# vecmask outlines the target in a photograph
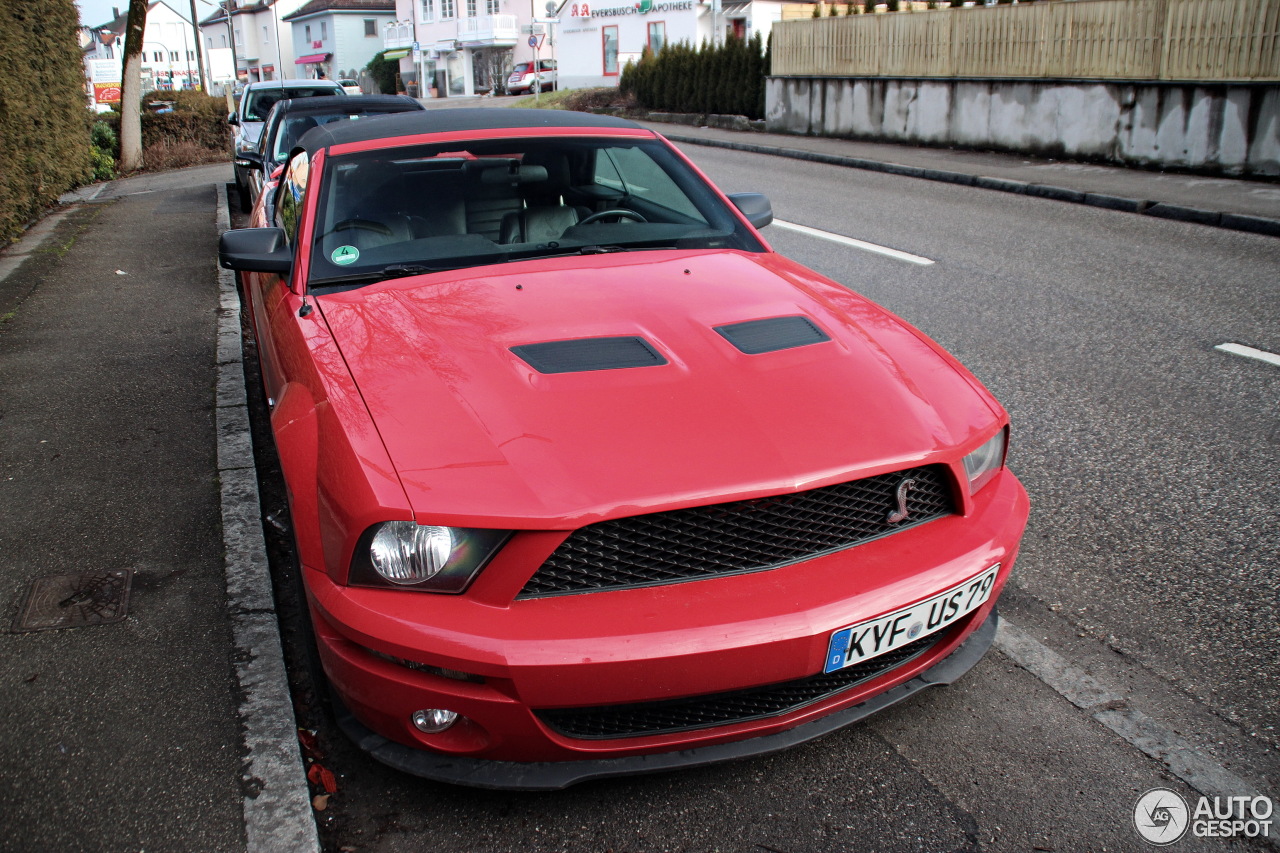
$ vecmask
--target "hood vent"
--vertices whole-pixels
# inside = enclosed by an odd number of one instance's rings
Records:
[[[539,372],[545,374],[554,374],[666,365],[668,361],[643,338],[626,337],[591,338],[550,342],[512,347],[511,351]]]
[[[714,327],[716,331],[742,352],[748,354],[759,354],[829,341],[830,337],[808,318],[801,316],[790,316],[764,319]]]

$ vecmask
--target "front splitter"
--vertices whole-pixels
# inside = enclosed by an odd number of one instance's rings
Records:
[[[401,745],[371,731],[356,719],[337,696],[331,696],[336,720],[346,735],[373,758],[402,772],[440,782],[487,789],[539,791],[559,790],[584,781],[692,768],[783,751],[868,717],[931,686],[951,684],[975,666],[993,644],[1000,617],[994,608],[989,617],[953,652],[937,664],[913,678],[862,703],[785,731],[740,741],[678,751],[604,759],[557,762],[507,762],[446,756]]]

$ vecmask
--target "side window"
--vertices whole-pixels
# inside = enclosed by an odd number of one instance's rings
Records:
[[[661,166],[652,159],[646,151],[636,147],[604,149],[597,155],[596,182],[622,191],[648,203],[661,206],[701,222],[707,221],[683,190],[678,186]]]
[[[309,174],[309,158],[306,152],[301,152],[289,162],[279,188],[275,210],[276,224],[285,231],[288,242],[291,246],[296,243]]]

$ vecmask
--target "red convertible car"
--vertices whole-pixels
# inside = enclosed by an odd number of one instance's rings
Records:
[[[287,160],[269,220],[222,235],[220,263],[240,273],[254,329],[319,652],[343,729],[377,759],[422,777],[480,787],[554,789],[587,779],[686,767],[782,749],[846,725],[930,685],[954,681],[983,655],[996,632],[996,600],[1012,568],[1029,510],[1026,492],[1006,467],[1008,415],[968,371],[916,329],[851,290],[773,252],[758,232],[773,219],[769,200],[757,194],[724,195],[663,137],[626,120],[566,112],[489,109],[418,112],[310,130]]]

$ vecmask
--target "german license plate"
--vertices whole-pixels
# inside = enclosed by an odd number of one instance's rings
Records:
[[[930,598],[893,613],[835,631],[830,639],[824,672],[829,673],[876,657],[943,629],[978,608],[990,598],[1000,565],[995,564],[969,580]]]

